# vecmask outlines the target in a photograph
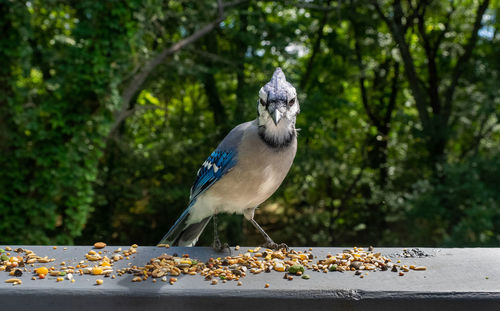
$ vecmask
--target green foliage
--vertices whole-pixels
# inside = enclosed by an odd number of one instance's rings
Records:
[[[415,21],[402,28],[419,87],[408,77],[409,65],[395,36],[391,19],[397,17],[397,1],[380,1],[380,11],[362,1],[287,1],[283,2],[251,1],[225,8],[225,19],[217,29],[157,64],[128,104],[121,99],[134,79],[156,55],[215,20],[217,12],[216,1],[0,1],[0,215],[0,234],[4,243],[91,243],[101,239],[113,244],[154,244],[162,237],[188,203],[189,189],[200,165],[229,130],[238,123],[255,118],[258,90],[277,66],[283,67],[288,79],[297,87],[302,111],[298,118],[299,148],[292,170],[279,191],[256,212],[256,218],[275,240],[294,245],[385,245],[498,246],[500,242],[500,193],[496,184],[500,171],[499,145],[500,139],[500,81],[498,1],[489,3],[470,53],[464,60],[481,1],[433,2],[416,7],[402,0],[402,22]],[[240,216],[223,216],[219,221],[222,238],[232,244],[259,244],[262,237]],[[199,244],[210,244],[212,230],[206,230]],[[452,88],[450,107],[445,104]]]
[[[132,8],[118,5],[111,8],[102,3],[87,2],[71,8],[56,1],[49,3],[35,1],[23,3],[2,2],[3,17],[1,26],[11,34],[0,42],[15,46],[1,50],[11,57],[2,59],[2,67],[10,71],[1,76],[10,84],[8,90],[12,95],[2,99],[3,114],[7,135],[2,141],[0,204],[3,216],[0,226],[0,232],[6,243],[73,243],[73,238],[80,235],[89,214],[93,200],[93,184],[98,172],[97,167],[111,120],[111,112],[119,103],[117,84],[127,64],[127,52],[130,33],[123,23],[132,19]],[[20,51],[15,51],[17,42]]]
[[[388,203],[392,211],[390,221],[396,230],[390,233],[386,238],[387,242],[397,241],[397,243],[424,243],[430,245],[459,246],[493,246],[498,245],[500,238],[500,219],[498,182],[500,158],[496,155],[490,158],[472,158],[462,163],[449,164],[444,167],[440,175],[430,180],[423,180],[417,181],[409,192],[396,196]],[[401,240],[402,235],[409,238],[405,241]]]

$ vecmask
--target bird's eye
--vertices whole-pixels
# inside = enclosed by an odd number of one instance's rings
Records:
[[[259,101],[261,105],[266,106],[266,102],[261,98],[260,97]]]
[[[292,99],[288,102],[289,107],[290,106],[293,106],[295,103],[295,98],[294,98]]]

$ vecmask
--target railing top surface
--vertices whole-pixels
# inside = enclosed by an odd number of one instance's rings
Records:
[[[20,278],[23,284],[14,286],[4,281],[13,277],[4,271],[0,271],[0,292],[33,293],[39,292],[55,294],[128,295],[151,296],[175,295],[180,296],[250,296],[254,295],[259,297],[285,294],[295,297],[311,295],[318,297],[336,295],[355,295],[359,293],[366,295],[392,295],[396,293],[443,294],[449,293],[471,295],[485,293],[500,298],[500,248],[419,248],[429,257],[402,257],[403,248],[375,248],[376,252],[407,265],[426,266],[427,271],[411,271],[402,276],[390,271],[367,272],[363,279],[351,272],[325,272],[306,271],[311,278],[307,280],[296,277],[291,281],[283,279],[283,274],[275,271],[254,275],[250,273],[240,280],[244,283],[240,286],[234,281],[212,285],[201,276],[180,275],[174,285],[159,280],[153,283],[151,278],[142,282],[131,282],[133,276],[129,274],[118,276],[114,279],[85,274],[80,276],[75,273],[75,283],[67,281],[57,282],[55,276],[42,280],[31,280],[33,273],[25,272]],[[122,260],[115,263],[113,270],[135,265],[144,266],[150,259],[165,253],[170,254],[189,254],[191,258],[205,261],[212,257],[224,257],[228,253],[217,253],[213,249],[204,247],[182,248],[145,247],[139,246],[136,254],[129,256],[130,260]],[[63,260],[68,265],[75,265],[80,261],[85,259],[85,254],[93,248],[89,246],[58,246],[56,250],[51,246],[11,246],[13,250],[19,247],[33,250],[38,256],[47,256],[56,260],[44,265],[58,267]],[[328,253],[334,254],[342,252],[345,248],[335,247],[333,248],[313,248],[312,252],[318,259],[325,258]],[[101,251],[110,258],[118,246],[108,246]],[[236,252],[232,246],[232,255],[243,253],[252,248],[242,247]],[[96,285],[97,277],[104,280],[103,285]],[[296,251],[309,249],[304,247],[293,247]],[[36,263],[35,268],[43,265]],[[265,283],[269,284],[269,288],[265,288]]]

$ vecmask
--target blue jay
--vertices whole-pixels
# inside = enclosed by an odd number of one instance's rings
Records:
[[[295,156],[297,148],[297,135],[295,127],[296,117],[300,110],[295,88],[288,82],[281,68],[277,68],[269,82],[260,89],[258,104],[258,117],[254,120],[235,126],[203,164],[199,170],[194,184],[191,189],[189,205],[161,241],[160,244],[166,244],[184,246],[194,246],[210,219],[220,213],[236,213],[243,214],[263,236],[266,241],[263,246],[276,249],[285,246],[276,244],[265,232],[253,218],[255,209],[276,191],[289,171]],[[215,235],[216,243],[220,246],[217,235]],[[217,233],[216,223],[214,219],[214,228]]]

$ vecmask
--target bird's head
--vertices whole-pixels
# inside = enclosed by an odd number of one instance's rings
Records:
[[[290,83],[286,81],[286,78],[281,68],[278,67],[275,71],[270,81],[259,90],[259,103],[258,105],[259,119],[265,123],[269,117],[277,128],[281,121],[289,121],[294,123],[296,116],[300,111],[296,90]]]
[[[300,112],[296,89],[287,81],[282,69],[278,67],[275,71],[270,81],[261,88],[259,92],[258,113],[258,122],[260,134],[266,142],[280,145],[291,140],[295,133],[295,122],[297,114]]]

